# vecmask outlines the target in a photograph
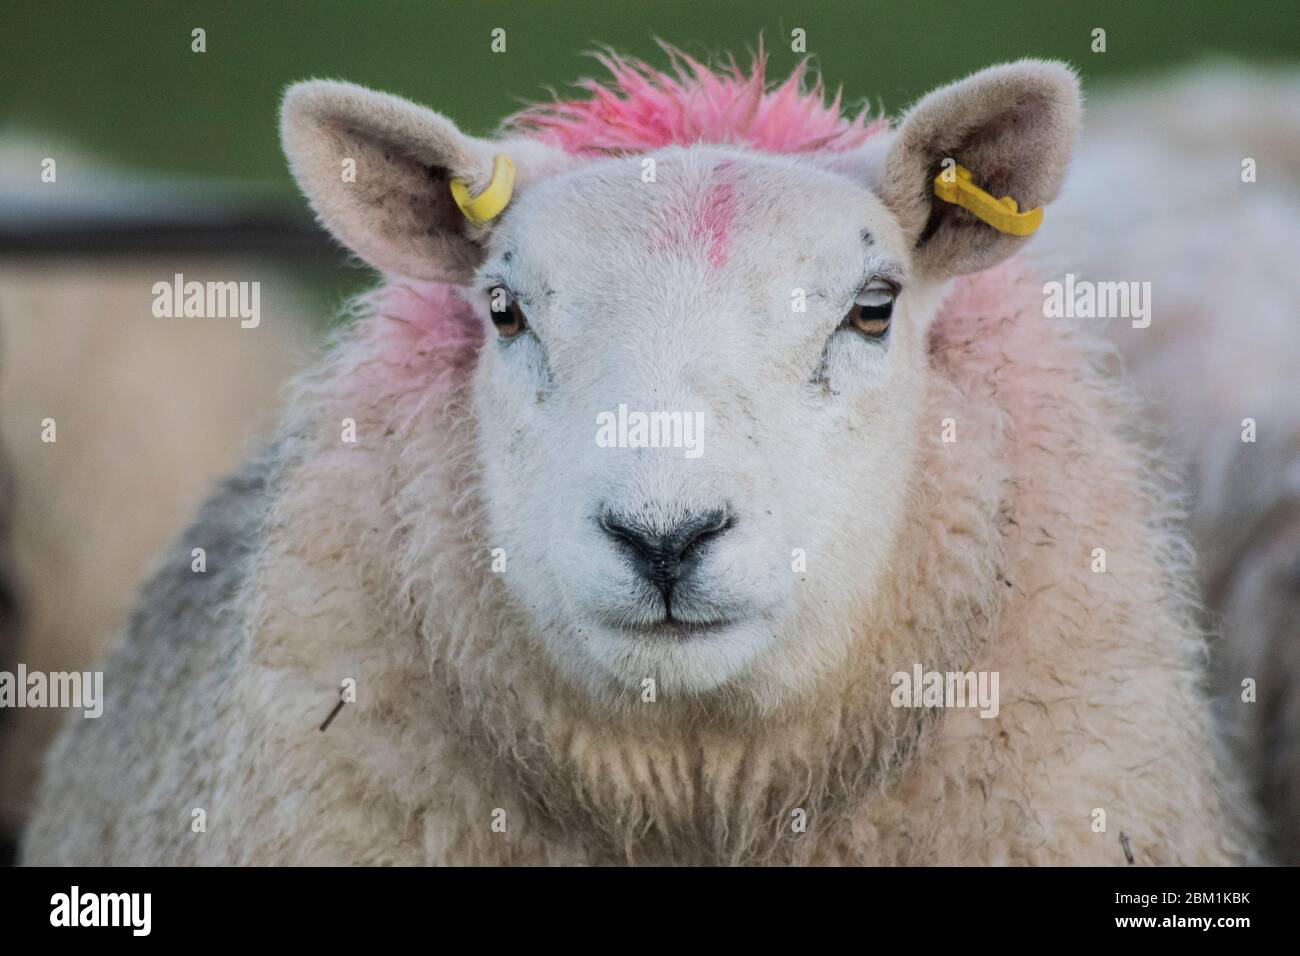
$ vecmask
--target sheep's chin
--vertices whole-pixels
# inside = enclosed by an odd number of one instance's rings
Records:
[[[749,665],[773,640],[772,623],[758,618],[707,626],[685,626],[661,625],[650,628],[614,628],[598,624],[587,626],[558,649],[562,666],[569,676],[601,696],[627,697],[628,701],[641,702],[652,696],[657,700],[683,696],[695,697],[720,689],[741,677]]]

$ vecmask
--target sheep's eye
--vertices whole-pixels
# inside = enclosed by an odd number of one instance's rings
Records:
[[[521,307],[515,297],[505,287],[497,286],[490,290],[490,307],[492,320],[501,338],[506,339],[513,338],[528,328],[528,323]]]
[[[884,337],[889,329],[894,301],[898,293],[897,285],[885,279],[873,279],[860,291],[844,322],[865,336],[878,339]]]

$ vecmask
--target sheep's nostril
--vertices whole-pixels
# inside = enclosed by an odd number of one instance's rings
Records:
[[[684,555],[705,542],[722,534],[731,528],[736,522],[730,512],[719,511],[709,512],[706,516],[702,516],[699,525],[692,530],[688,531],[689,539],[685,543],[680,554]]]
[[[652,527],[609,511],[604,512],[596,519],[603,531],[631,557],[635,568],[641,575],[662,588],[673,586],[689,568],[694,551],[701,545],[727,531],[736,522],[729,510],[715,509],[689,515],[669,527]]]

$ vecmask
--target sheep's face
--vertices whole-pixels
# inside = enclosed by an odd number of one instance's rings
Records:
[[[924,331],[935,304],[935,284],[912,281],[908,251],[895,216],[866,187],[808,162],[699,147],[656,154],[651,182],[641,157],[597,161],[539,184],[513,205],[494,232],[473,295],[489,332],[473,384],[493,545],[506,550],[505,584],[534,619],[560,665],[586,682],[612,682],[640,695],[649,679],[665,694],[705,692],[738,679],[765,655],[796,684],[836,655],[834,623],[868,601],[885,564],[908,490],[924,371]]]
[[[334,82],[301,83],[286,96],[281,131],[294,172],[326,226],[363,258],[386,273],[456,283],[477,307],[488,334],[471,385],[490,549],[501,549],[493,566],[556,664],[591,692],[630,701],[726,694],[774,707],[841,660],[851,640],[871,631],[870,602],[885,573],[907,502],[920,431],[940,424],[922,419],[927,327],[949,277],[994,265],[1023,242],[934,197],[934,176],[959,161],[985,189],[1031,208],[1054,197],[1080,113],[1076,80],[1060,65],[1024,61],[982,72],[924,97],[892,131],[851,150],[798,158],[699,145],[619,158],[583,160],[528,137],[492,142],[465,136],[445,117],[400,99]],[[520,173],[509,205],[488,223],[466,221],[448,186],[458,180],[475,196],[487,186],[498,153],[509,155]]]

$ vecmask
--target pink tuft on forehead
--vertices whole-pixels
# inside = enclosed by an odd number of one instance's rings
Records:
[[[530,107],[508,120],[507,127],[560,147],[571,154],[636,153],[672,145],[709,144],[736,144],[776,153],[849,150],[888,126],[886,119],[871,120],[865,108],[853,119],[841,115],[841,95],[838,90],[830,104],[819,78],[806,90],[807,66],[802,62],[787,79],[769,90],[765,77],[766,56],[761,46],[747,74],[732,60],[726,69],[715,71],[671,46],[664,45],[672,63],[672,73],[657,71],[643,62],[608,52],[595,56],[611,75],[608,84],[589,79],[578,85],[591,94],[589,99],[559,101]]]

